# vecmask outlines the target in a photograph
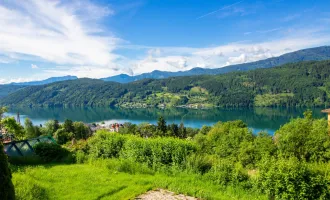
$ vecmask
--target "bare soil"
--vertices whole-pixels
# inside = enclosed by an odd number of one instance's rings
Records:
[[[177,195],[174,193],[166,190],[160,189],[156,190],[150,191],[144,194],[143,194],[136,198],[136,200],[198,200],[197,198],[186,196],[181,194]]]

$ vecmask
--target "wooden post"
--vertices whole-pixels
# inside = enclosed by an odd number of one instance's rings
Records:
[[[328,117],[328,131],[330,136],[330,109],[326,109],[321,111],[323,113],[327,113]]]

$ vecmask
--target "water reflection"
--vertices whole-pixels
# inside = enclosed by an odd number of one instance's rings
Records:
[[[163,110],[154,108],[138,109],[106,108],[15,108],[11,108],[8,114],[15,116],[18,111],[21,115],[21,121],[22,123],[27,116],[36,124],[42,124],[46,121],[52,119],[56,119],[62,122],[66,119],[70,119],[76,121],[82,121],[88,123],[105,121],[122,123],[127,122],[137,123],[147,122],[155,124],[159,116],[164,116],[168,123],[177,123],[184,122],[185,125],[189,127],[199,128],[205,125],[212,125],[219,121],[243,120],[255,133],[263,130],[267,131],[271,134],[281,126],[287,122],[292,118],[299,116],[303,116],[304,109],[300,109],[292,108],[288,109],[280,108],[257,108],[249,109],[245,108],[229,109],[198,110],[179,108],[167,109]],[[322,109],[313,109],[314,117],[318,118],[325,117],[320,111]]]

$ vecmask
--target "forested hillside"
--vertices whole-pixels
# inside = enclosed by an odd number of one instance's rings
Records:
[[[3,97],[7,96],[7,95],[16,91],[22,88],[24,88],[24,86],[16,85],[0,85],[0,98]]]
[[[173,106],[207,107],[214,106],[282,106],[324,106],[330,102],[329,98],[330,92],[330,61],[312,61],[284,65],[279,67],[265,69],[261,69],[245,72],[237,72],[214,76],[208,75],[184,77],[175,77],[157,80],[151,79],[145,79],[140,81],[124,84],[91,79],[81,79],[61,82],[38,86],[33,86],[25,88],[11,94],[0,101],[1,105],[42,106],[124,106],[122,107]]]

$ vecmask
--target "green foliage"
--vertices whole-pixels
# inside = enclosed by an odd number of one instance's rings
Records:
[[[35,200],[40,199],[45,200],[49,199],[47,195],[46,190],[30,177],[27,177],[20,173],[21,174],[18,174],[14,177],[13,182],[16,188],[15,193],[16,191],[16,199],[19,200]]]
[[[67,150],[63,149],[60,145],[53,143],[38,143],[33,147],[36,154],[37,155],[44,161],[46,162],[59,161],[67,156],[68,154]]]
[[[328,133],[327,122],[325,119],[320,119],[316,120],[311,117],[311,113],[306,112],[304,118],[300,118],[294,119],[280,128],[275,134],[276,145],[278,149],[278,153],[282,156],[287,157],[291,157],[293,156],[299,159],[310,161],[325,161],[329,160],[330,152],[330,137]]]
[[[198,108],[217,106],[226,107],[240,107],[263,106],[271,107],[278,106],[286,107],[309,106],[324,106],[330,103],[329,77],[330,73],[330,61],[311,61],[307,62],[294,63],[268,69],[261,69],[244,72],[243,71],[217,75],[201,76],[173,77],[166,79],[155,80],[151,79],[140,80],[133,83],[123,84],[90,79],[79,79],[72,81],[65,81],[45,85],[28,87],[17,91],[0,100],[0,105],[44,106],[52,107],[57,106],[77,106],[81,107],[92,106],[111,106],[134,107],[153,107],[158,106],[162,107],[181,106],[195,107]],[[66,132],[73,132],[70,127]],[[280,82],[277,77],[281,77]],[[164,133],[167,131],[160,130]]]
[[[74,133],[73,131],[74,135],[74,138],[78,140],[82,139],[86,139],[90,136],[91,132],[88,126],[87,126],[82,122],[75,122],[73,123]]]
[[[67,131],[63,128],[58,129],[54,134],[54,137],[56,140],[58,144],[64,144],[71,140],[74,136],[75,135],[71,132],[65,132]]]
[[[183,141],[178,139],[172,138],[162,138],[146,139],[134,137],[130,137],[125,143],[121,152],[121,156],[122,158],[131,160],[135,162],[141,162],[147,164],[155,169],[159,167],[164,165],[171,166],[183,167],[187,160],[188,155],[194,151],[195,151],[195,146],[191,142],[187,141]]]
[[[260,189],[264,192],[272,199],[330,199],[329,185],[330,187],[330,181],[326,175],[330,173],[329,168],[325,171],[316,170],[310,167],[304,162],[300,162],[297,158],[281,159],[276,159],[272,158],[272,159],[263,160],[259,167],[259,173],[256,178]]]
[[[118,158],[126,140],[127,140],[127,137],[120,135],[116,133],[109,133],[105,131],[98,131],[95,135],[94,137],[90,138],[88,142],[89,150],[89,155],[93,158]]]
[[[4,150],[2,142],[0,142],[0,199],[3,200],[14,200],[15,198],[15,193],[13,184],[11,179],[12,177],[10,169],[9,169],[7,157],[4,152]]]
[[[159,130],[163,136],[165,135],[167,130],[166,123],[165,119],[161,116],[158,118],[157,126],[157,130]]]
[[[38,137],[42,134],[39,126],[33,126],[33,125],[32,121],[28,118],[26,118],[24,123],[25,137],[28,138],[34,138]]]
[[[74,132],[74,128],[73,121],[68,119],[66,119],[62,126],[64,128],[65,132],[69,133],[73,133]]]
[[[45,135],[49,135],[53,136],[54,134],[60,127],[58,120],[50,120],[48,121],[44,124],[43,131]]]
[[[212,153],[216,154],[218,157],[223,158],[230,157],[234,159],[238,159],[239,150],[243,141],[247,142],[252,141],[253,137],[252,133],[242,121],[238,120],[239,121],[226,122],[222,123],[222,122],[217,123],[210,131],[208,135],[207,135],[209,143],[212,149],[211,148]]]
[[[14,117],[5,117],[7,118],[3,118],[1,121],[2,126],[6,129],[9,133],[14,134],[17,139],[22,139],[26,136],[23,134],[25,134],[24,129],[21,125],[17,123]]]

